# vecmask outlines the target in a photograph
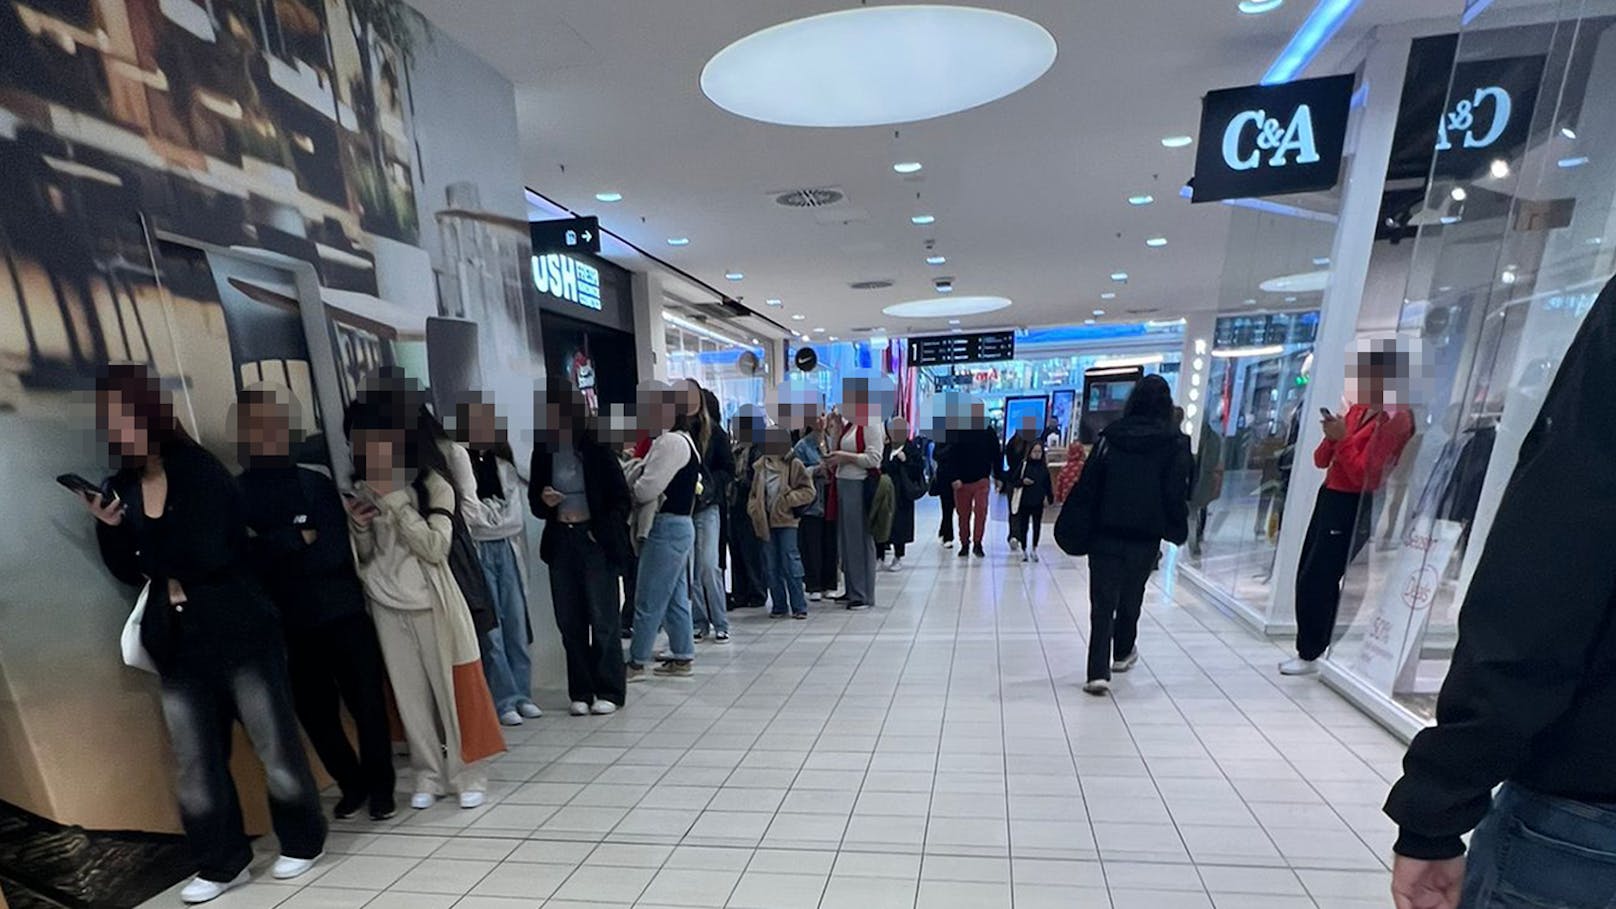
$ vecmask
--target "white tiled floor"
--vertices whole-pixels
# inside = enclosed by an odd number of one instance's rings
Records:
[[[881,575],[877,609],[854,615],[826,605],[805,622],[773,621],[755,609],[735,615],[732,645],[701,645],[695,678],[633,685],[629,708],[609,719],[573,719],[555,711],[509,735],[511,751],[493,764],[489,805],[471,812],[443,805],[382,824],[337,822],[323,863],[296,887],[269,883],[262,872],[273,842],[255,868],[263,879],[216,902],[219,907],[435,909],[604,909],[608,907],[735,907],[739,909],[1067,909],[1072,906],[1123,909],[1365,909],[1384,906],[1391,828],[1377,810],[1402,751],[1393,739],[1316,681],[1281,680],[1272,670],[1283,648],[1257,639],[1181,588],[1171,600],[1153,585],[1141,638],[1142,663],[1103,700],[1081,694],[1087,617],[1086,570],[1048,547],[1042,564],[1022,565],[1002,550],[964,564],[929,541],[915,547],[908,571]],[[177,905],[169,894],[150,905]]]

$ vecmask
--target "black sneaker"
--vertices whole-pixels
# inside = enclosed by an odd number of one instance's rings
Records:
[[[973,551],[976,556],[980,558],[985,558],[986,554],[983,545],[979,543],[973,547]]]
[[[621,640],[632,640],[633,636],[633,631],[632,627],[624,627],[621,632]]]
[[[666,660],[651,670],[654,675],[666,677],[688,677],[692,675],[692,661],[686,660]]]
[[[396,804],[390,795],[384,799],[372,800],[370,804],[370,816],[373,821],[381,821],[389,819],[396,815]]]
[[[849,611],[864,611],[870,609],[870,604],[857,601],[850,601],[845,608]]]
[[[964,545],[961,545],[956,556],[959,558],[968,558],[970,554],[970,548]]]
[[[333,814],[337,820],[346,820],[352,818],[365,806],[368,800],[366,796],[353,794],[344,794],[339,800],[334,809]]]

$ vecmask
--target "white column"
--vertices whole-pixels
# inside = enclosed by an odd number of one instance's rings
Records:
[[[1349,126],[1349,158],[1346,167],[1340,213],[1331,256],[1332,272],[1329,286],[1324,293],[1306,414],[1315,413],[1320,406],[1338,410],[1344,391],[1349,349],[1356,338],[1360,305],[1365,291],[1410,48],[1409,39],[1377,40],[1368,50],[1359,84],[1367,90],[1366,100]],[[1286,501],[1267,622],[1270,632],[1294,630],[1294,590],[1301,545],[1324,473],[1313,465],[1312,453],[1322,439],[1322,426],[1304,413],[1290,489]]]
[[[632,274],[631,282],[634,328],[637,344],[637,368],[640,382],[656,379],[666,381],[668,377],[666,357],[666,334],[662,318],[663,296],[660,276],[637,272]]]

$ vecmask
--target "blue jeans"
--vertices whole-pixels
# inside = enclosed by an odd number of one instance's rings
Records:
[[[726,607],[726,597],[723,571],[719,566],[721,515],[718,505],[695,512],[692,518],[695,532],[694,541],[690,602],[694,630],[705,634],[710,630],[727,633],[729,629]],[[742,532],[750,532],[747,526]]]
[[[1473,834],[1460,906],[1469,909],[1616,909],[1616,804],[1598,805],[1545,796],[1508,782],[1499,790],[1491,810]]]
[[[651,660],[656,637],[665,624],[668,635],[668,656],[673,659],[690,660],[694,659],[694,647],[690,600],[689,563],[694,546],[695,530],[691,517],[664,513],[657,516],[640,550],[635,595],[635,616],[630,652],[631,662],[642,666]]]
[[[765,566],[771,598],[771,614],[786,615],[788,603],[792,614],[804,615],[808,612],[804,585],[804,571],[798,543],[798,527],[771,528],[771,537],[764,545]]]
[[[503,713],[517,709],[522,703],[531,702],[532,668],[528,636],[528,617],[524,586],[512,541],[507,539],[477,542],[479,558],[500,624],[485,636],[483,667],[497,711]]]

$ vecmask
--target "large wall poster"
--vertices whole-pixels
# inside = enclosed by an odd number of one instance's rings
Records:
[[[72,500],[51,487],[48,477],[67,469],[94,475],[99,458],[82,396],[107,361],[146,362],[175,391],[176,405],[212,449],[226,455],[228,410],[239,384],[278,378],[299,390],[325,374],[344,403],[382,365],[399,365],[426,383],[430,318],[449,317],[475,324],[481,385],[494,391],[519,438],[532,417],[526,400],[544,363],[526,272],[529,256],[513,89],[493,68],[437,31],[399,0],[0,0],[0,459],[25,490],[7,498],[9,520],[0,535],[0,759],[0,797],[61,821],[112,829],[172,829],[172,803],[154,701],[145,681],[128,679],[117,661],[116,636],[130,599],[99,567],[90,525]],[[236,259],[186,251],[185,242],[308,263],[328,320],[331,364],[315,364],[290,346],[296,297],[278,291],[271,276],[236,274]],[[115,786],[92,768],[129,767]],[[60,561],[40,571],[42,551]],[[321,408],[326,427],[339,415]]]

